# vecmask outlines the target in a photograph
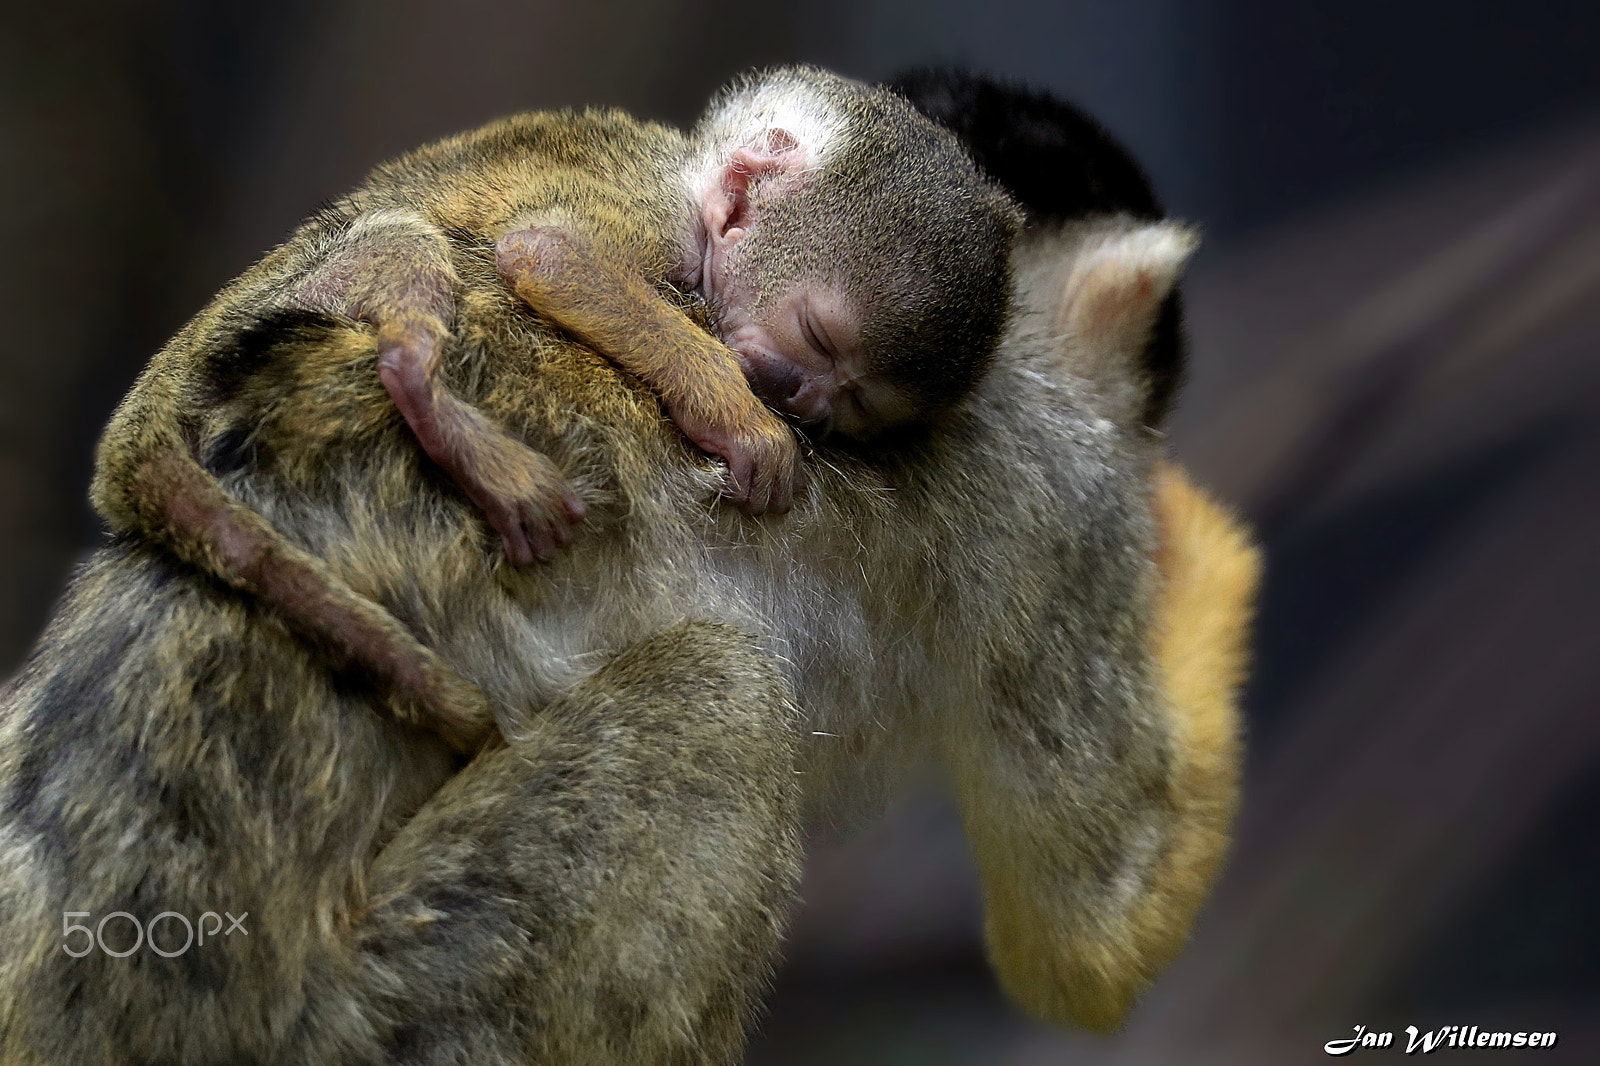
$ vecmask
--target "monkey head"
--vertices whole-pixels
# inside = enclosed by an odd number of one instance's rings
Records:
[[[1021,219],[1009,197],[982,176],[955,139],[893,94],[811,68],[786,68],[741,81],[718,97],[696,134],[703,148],[694,188],[701,221],[698,282],[723,341],[737,353],[753,392],[821,437],[831,433],[865,440],[890,427],[930,417],[963,397],[983,372],[1006,320],[1010,282],[1009,252]]]

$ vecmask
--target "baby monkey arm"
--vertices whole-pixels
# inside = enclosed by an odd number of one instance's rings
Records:
[[[202,329],[181,337],[142,378],[102,438],[93,495],[96,508],[114,530],[136,533],[163,544],[183,559],[275,608],[291,626],[378,679],[400,717],[436,731],[459,751],[474,751],[494,729],[485,694],[450,668],[380,605],[351,588],[327,564],[289,542],[264,517],[232,497],[200,462],[184,425],[207,357],[236,340],[231,333]],[[364,321],[376,329],[379,376],[422,448],[487,515],[515,565],[548,559],[566,545],[584,509],[551,460],[495,426],[478,410],[452,394],[440,379],[440,355],[455,315],[455,281],[447,238],[439,228],[409,211],[372,211],[334,233],[307,231],[297,239],[302,266],[290,268],[286,284],[259,277],[222,301],[221,314],[312,311]],[[798,463],[793,435],[747,389],[735,356],[637,276],[603,260],[577,237],[550,230],[515,233],[500,243],[508,280],[542,313],[659,391],[669,411],[697,444],[730,459],[736,497],[753,509],[787,510]],[[550,252],[535,264],[507,252],[543,249]],[[291,347],[270,358],[292,358]]]
[[[584,235],[562,226],[541,226],[516,230],[499,239],[496,249],[497,268],[518,296],[540,314],[649,386],[660,398],[672,422],[699,447],[728,461],[731,474],[726,495],[749,513],[787,512],[802,475],[797,444],[792,430],[754,396],[734,352],[671,305],[640,274],[608,259]]]

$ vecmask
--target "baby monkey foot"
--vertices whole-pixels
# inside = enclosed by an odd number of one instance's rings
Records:
[[[571,544],[574,528],[586,515],[586,506],[567,483],[551,458],[502,433],[480,430],[468,437],[458,458],[445,468],[486,516],[491,527],[500,535],[508,562],[518,566],[551,561]]]
[[[380,342],[379,375],[426,452],[484,513],[491,527],[501,536],[508,561],[517,566],[549,561],[571,543],[572,527],[584,518],[586,506],[571,490],[554,461],[490,423],[478,410],[435,387],[414,344]]]

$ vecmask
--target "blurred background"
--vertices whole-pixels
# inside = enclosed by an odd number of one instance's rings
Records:
[[[1591,0],[1345,0],[1120,0],[765,3],[337,0],[240,5],[219,0],[63,1],[0,14],[0,403],[0,674],[10,673],[38,632],[70,566],[99,536],[84,500],[93,442],[114,404],[165,337],[306,213],[388,155],[516,109],[606,103],[682,124],[729,74],[755,64],[804,58],[867,79],[930,60],[961,63],[1064,94],[1096,114],[1144,160],[1172,213],[1203,225],[1207,244],[1187,283],[1194,368],[1171,433],[1174,454],[1259,525],[1270,559],[1248,710],[1250,770],[1235,856],[1188,949],[1114,1040],[1077,1036],[1022,1019],[997,993],[982,959],[977,888],[950,805],[937,784],[910,789],[882,824],[817,851],[784,969],[750,1064],[1283,1063],[1324,1059],[1321,1044],[1352,1032],[1459,1024],[1559,1032],[1559,1045],[1526,1061],[1600,1062],[1600,388],[1600,7]]]

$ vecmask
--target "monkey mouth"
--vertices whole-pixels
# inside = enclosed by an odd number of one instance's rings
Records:
[[[832,423],[832,405],[826,392],[815,379],[788,361],[740,354],[740,363],[749,386],[757,398],[791,422],[806,429],[814,435],[820,432],[816,427],[826,427]]]
[[[788,422],[801,432],[808,441],[815,443],[823,443],[834,435],[834,420],[830,412],[819,418],[805,418],[793,412],[784,411],[783,415]]]

